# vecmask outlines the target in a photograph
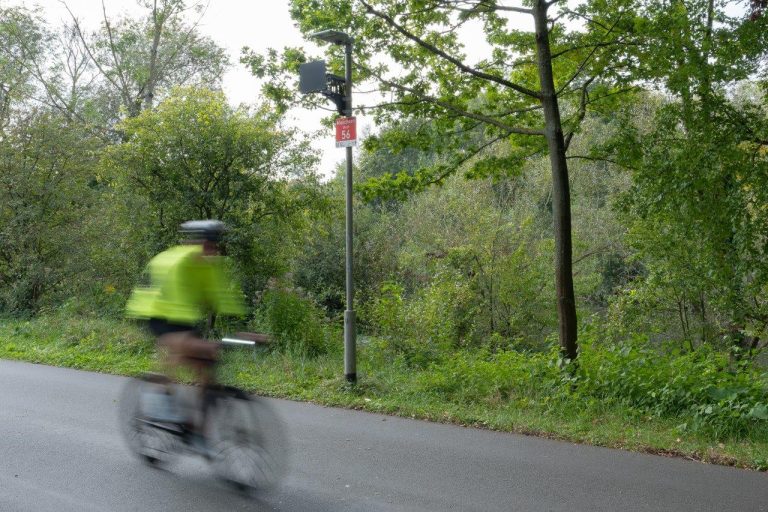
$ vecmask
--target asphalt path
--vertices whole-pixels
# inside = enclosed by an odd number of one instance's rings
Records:
[[[126,378],[16,362],[0,361],[0,512],[33,511],[326,511],[676,511],[768,511],[768,474],[687,461],[412,420],[280,400],[272,401],[285,424],[290,443],[290,473],[276,491],[250,498],[238,494],[216,480],[201,459],[184,458],[167,470],[152,469],[133,458],[125,447],[117,426],[117,402]]]

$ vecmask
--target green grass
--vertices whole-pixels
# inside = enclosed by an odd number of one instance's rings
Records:
[[[545,392],[530,390],[512,392],[448,393],[434,382],[445,382],[446,376],[437,374],[439,368],[414,369],[399,359],[383,360],[381,354],[369,346],[362,346],[359,352],[358,368],[359,384],[351,389],[343,380],[342,358],[339,353],[312,358],[241,348],[226,351],[220,377],[223,381],[265,395],[496,430],[521,433],[628,450],[678,456],[709,462],[763,470],[768,469],[768,436],[763,427],[744,437],[719,439],[705,430],[693,431],[680,428],[683,418],[646,415],[616,401],[550,396]],[[29,321],[0,319],[0,357],[107,373],[134,375],[155,368],[153,343],[147,334],[133,324],[109,319],[43,317]]]
[[[32,320],[0,319],[0,358],[12,359],[99,372],[126,375],[135,375],[146,371],[153,365],[154,355],[153,345],[145,333],[134,325],[109,319],[99,319],[84,317],[67,318],[51,316]]]
[[[703,433],[681,433],[679,429],[680,419],[663,419],[638,415],[636,411],[617,405],[588,404],[581,401],[570,405],[534,398],[503,399],[494,397],[474,403],[448,399],[440,394],[423,390],[421,373],[394,365],[373,367],[370,359],[362,349],[358,364],[359,385],[351,390],[342,379],[343,365],[339,356],[324,356],[308,360],[275,353],[253,354],[242,351],[229,354],[222,375],[223,380],[269,395],[330,405],[495,430],[527,434],[556,439],[649,453],[684,457],[707,462],[763,470],[768,469],[768,440],[732,439],[718,440]]]

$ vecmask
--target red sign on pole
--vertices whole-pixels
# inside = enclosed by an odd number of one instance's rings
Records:
[[[356,146],[357,142],[356,133],[356,117],[338,117],[335,124],[336,130],[336,147],[343,147]]]

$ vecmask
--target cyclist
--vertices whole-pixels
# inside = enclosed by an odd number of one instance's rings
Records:
[[[178,367],[187,367],[193,371],[202,391],[206,385],[213,383],[213,370],[218,354],[218,344],[203,340],[198,328],[210,314],[240,316],[245,313],[241,290],[225,273],[219,245],[226,226],[218,220],[198,220],[183,223],[179,229],[186,239],[182,245],[172,247],[154,257],[146,266],[151,285],[135,288],[126,307],[128,317],[147,320],[149,328],[157,338],[158,347],[163,353],[163,362],[167,376],[172,379]],[[178,421],[177,412],[169,410],[171,386],[166,386],[164,405],[155,406],[153,413],[156,420]],[[188,420],[189,427],[198,434],[198,444],[204,445],[206,430],[205,404],[201,404],[199,421]]]

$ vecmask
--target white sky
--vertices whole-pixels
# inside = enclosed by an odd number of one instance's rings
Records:
[[[223,79],[223,89],[232,104],[253,103],[259,101],[260,89],[259,82],[239,61],[242,46],[248,46],[257,51],[264,51],[267,47],[303,46],[316,50],[311,53],[321,55],[318,48],[303,39],[288,13],[288,0],[210,0],[208,7],[199,25],[200,29],[217,43],[229,50],[231,66]],[[41,6],[45,17],[53,27],[71,19],[62,0],[0,0],[0,4],[10,5]],[[64,0],[86,28],[96,29],[103,18],[102,0]],[[332,133],[328,131],[315,142],[315,148],[322,156],[320,171],[325,176],[332,175],[336,164],[344,160],[344,150],[335,147]],[[479,60],[487,55],[488,46],[480,26],[476,24],[462,29],[462,36],[465,42],[465,50],[471,62]],[[315,131],[321,127],[320,120],[327,115],[327,111],[293,110],[289,123],[307,131]],[[104,0],[108,16],[123,14],[137,15],[143,12],[134,0]],[[532,29],[531,17],[512,14],[507,18],[512,25],[519,28]],[[358,115],[358,137],[371,127],[372,122]]]
[[[231,67],[223,78],[223,88],[230,102],[234,104],[258,102],[260,93],[259,81],[239,62],[242,47],[247,45],[258,52],[270,47],[279,49],[288,46],[302,46],[317,50],[311,53],[322,55],[318,48],[303,39],[290,17],[288,10],[288,0],[211,0],[199,25],[199,29],[230,52]],[[47,21],[54,27],[71,19],[62,0],[0,0],[0,3],[8,5],[40,6]],[[79,19],[85,28],[96,29],[103,18],[102,0],[65,0],[70,9]],[[322,154],[320,172],[326,176],[332,175],[337,163],[344,160],[344,150],[335,147],[333,134],[329,131],[315,142],[315,149]],[[487,47],[481,27],[476,25],[463,28],[462,36],[466,42],[466,52],[471,62],[486,57]],[[320,120],[329,113],[322,110],[312,111],[296,110],[291,113],[291,125],[313,132],[321,127]],[[122,14],[137,15],[143,12],[134,0],[104,0],[108,17]],[[371,121],[358,115],[358,137],[371,127]],[[514,24],[519,26],[533,23],[526,17],[517,15]]]
[[[289,16],[287,0],[212,0],[199,25],[200,30],[229,51],[231,66],[223,78],[223,88],[231,104],[254,103],[260,99],[260,82],[239,62],[242,46],[248,46],[257,51],[262,51],[269,47],[280,48],[287,46],[314,47],[305,41]],[[61,0],[0,0],[5,5],[40,6],[47,21],[54,27],[71,18]],[[86,28],[96,29],[103,18],[101,0],[65,0],[68,6]],[[332,133],[328,132],[315,143],[316,150],[322,153],[321,173],[327,176],[332,174],[336,163],[344,159],[344,150],[336,148]],[[321,128],[320,121],[328,113],[324,111],[296,111],[292,112],[291,124],[312,131]],[[111,17],[121,14],[137,15],[143,13],[134,0],[105,0],[107,15]],[[366,121],[359,119],[358,134]]]

